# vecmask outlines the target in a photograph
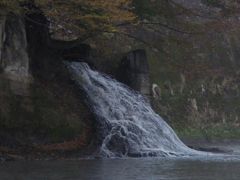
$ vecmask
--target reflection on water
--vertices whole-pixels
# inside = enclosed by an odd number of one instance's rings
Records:
[[[68,161],[45,161],[23,162],[9,162],[0,164],[0,179],[3,180],[96,180],[169,180],[222,180],[240,180],[240,161],[231,159],[227,160],[216,160],[184,159],[108,159],[103,160],[90,160]]]

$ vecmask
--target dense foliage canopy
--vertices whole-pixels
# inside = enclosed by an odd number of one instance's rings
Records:
[[[120,24],[129,22],[133,22],[136,20],[136,16],[133,11],[132,2],[131,0],[80,0],[22,0],[0,0],[0,8],[13,12],[27,13],[32,10],[26,8],[25,4],[31,3],[42,10],[44,14],[49,20],[56,31],[60,31],[70,33],[74,33],[80,35],[84,35],[88,33],[98,32],[105,31],[115,31]]]
[[[0,12],[10,12],[26,14],[32,11],[26,4],[33,4],[43,12],[50,22],[50,29],[54,35],[54,33],[74,38],[79,37],[83,39],[90,37],[103,32],[120,33],[126,34],[126,30],[124,33],[122,27],[126,25],[143,25],[155,31],[160,27],[164,27],[171,30],[182,32],[178,26],[179,20],[175,21],[174,17],[184,14],[200,16],[195,12],[193,13],[188,9],[180,5],[173,0],[98,0],[25,0],[0,0]],[[202,3],[221,9],[222,14],[232,14],[238,10],[239,2],[236,0],[202,0]],[[183,18],[180,24],[183,24]]]

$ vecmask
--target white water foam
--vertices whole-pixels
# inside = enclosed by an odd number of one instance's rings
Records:
[[[71,73],[73,78],[86,93],[88,97],[88,100],[97,118],[98,132],[98,136],[100,143],[100,154],[105,157],[145,156],[188,156],[201,154],[199,152],[191,149],[181,142],[173,130],[159,115],[154,112],[149,103],[145,100],[143,96],[136,92],[128,88],[128,87],[106,75],[90,69],[86,63],[73,62],[66,64]]]

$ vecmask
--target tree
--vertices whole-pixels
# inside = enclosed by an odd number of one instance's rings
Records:
[[[4,8],[12,12],[32,13],[32,9],[26,8],[25,5],[30,3],[41,9],[41,10],[50,22],[51,30],[55,33],[60,33],[68,35],[74,35],[79,37],[88,36],[91,34],[98,33],[104,31],[109,31],[113,32],[117,30],[117,25],[128,22],[132,22],[136,20],[136,16],[132,10],[132,1],[130,0],[78,0],[18,0],[0,0],[0,7]]]
[[[143,27],[147,30],[153,31],[159,34],[159,36],[165,36],[167,31],[172,31],[185,34],[195,34],[190,26],[185,25],[188,21],[185,22],[185,18],[181,18],[181,22],[179,19],[182,15],[204,17],[204,15],[186,8],[172,0],[106,0],[29,0],[0,0],[0,8],[12,12],[25,14],[34,13],[32,9],[25,5],[28,4],[32,4],[41,10],[50,23],[48,24],[52,37],[55,36],[70,40],[77,39],[83,41],[89,38],[100,34],[103,32],[121,34],[137,40],[144,43],[146,41],[129,32],[129,27],[139,28],[139,26]],[[223,9],[222,12],[235,12],[240,3],[235,0],[203,0],[204,3],[210,6],[218,7]],[[32,19],[35,23],[39,23],[36,19]],[[167,29],[162,32],[161,28]]]
[[[118,24],[129,22],[133,22],[136,18],[135,14],[132,12],[131,5],[131,0],[87,0],[70,0],[66,1],[62,0],[36,0],[35,3],[42,9],[44,13],[50,20],[55,33],[67,33],[67,35],[73,34],[79,37],[87,37],[100,32],[107,31],[116,31]]]

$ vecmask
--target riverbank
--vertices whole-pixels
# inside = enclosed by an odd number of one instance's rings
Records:
[[[189,147],[200,151],[204,151],[216,153],[221,153],[235,155],[240,155],[240,140],[232,139],[221,139],[223,140],[217,139],[212,139],[211,141],[204,139],[194,139],[186,138],[182,141]]]
[[[83,158],[94,157],[96,152],[96,145],[93,143],[86,146],[81,146],[81,147],[77,145],[77,141],[71,141],[52,145],[38,146],[20,147],[13,149],[6,147],[0,147],[0,162],[14,161],[25,160],[23,161],[42,160],[66,160],[68,159],[75,160]],[[240,155],[240,140],[232,139],[217,140],[217,139],[209,141],[205,139],[197,139],[185,138],[181,140],[189,147],[200,151],[225,154],[234,155]]]
[[[30,146],[14,148],[4,147],[0,147],[0,162],[14,161],[25,160],[23,161],[42,160],[57,160],[72,159],[76,160],[80,158],[86,158],[94,155],[96,148],[94,144],[87,145],[87,146],[80,143],[80,141],[69,141],[70,142],[66,142],[57,144],[38,146]]]

